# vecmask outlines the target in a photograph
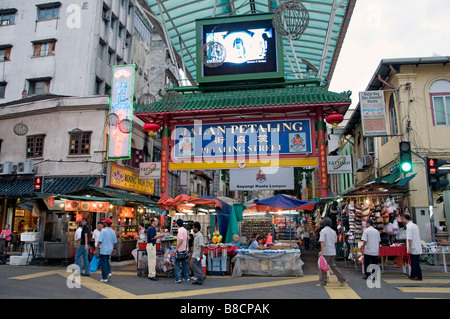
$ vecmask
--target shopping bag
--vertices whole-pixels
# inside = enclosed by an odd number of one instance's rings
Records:
[[[99,261],[96,255],[93,255],[92,260],[91,260],[89,268],[90,272],[96,272],[98,268]]]
[[[321,272],[325,272],[330,270],[330,268],[325,259],[323,256],[320,256],[318,260],[318,266],[321,271]]]

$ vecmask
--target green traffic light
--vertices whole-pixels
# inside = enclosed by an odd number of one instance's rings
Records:
[[[411,172],[412,171],[412,167],[411,163],[407,162],[401,164],[401,168],[402,172],[407,173],[407,172]]]

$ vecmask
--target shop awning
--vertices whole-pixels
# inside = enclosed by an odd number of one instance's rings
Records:
[[[404,186],[418,174],[413,174],[415,175],[412,175],[408,177],[403,178],[396,182],[395,185],[400,186]]]
[[[124,200],[116,198],[107,197],[85,196],[67,195],[44,193],[37,193],[36,195],[40,198],[47,199],[52,196],[57,198],[73,200],[84,201],[85,201],[108,202],[117,205],[124,205],[126,204]]]
[[[144,205],[157,207],[157,203],[154,201],[142,195],[132,193],[122,190],[112,188],[108,188],[89,185],[84,190],[90,190],[95,193],[103,195],[109,197],[107,198],[112,198],[119,199],[126,202],[132,202]]]
[[[56,194],[67,194],[84,188],[89,185],[95,184],[99,177],[44,177],[43,182],[43,191],[47,193]],[[0,180],[0,198],[12,198],[25,197],[32,198],[36,197],[36,193],[34,191],[34,179],[22,179],[18,180]]]

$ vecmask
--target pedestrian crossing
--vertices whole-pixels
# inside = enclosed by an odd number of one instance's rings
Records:
[[[450,299],[450,275],[443,273],[435,273],[429,274],[423,273],[423,281],[413,281],[409,279],[404,277],[400,278],[388,276],[387,278],[383,276],[383,282],[395,286],[395,289],[415,299]]]
[[[318,275],[306,275],[302,277],[259,278],[253,282],[243,283],[238,278],[226,277],[211,277],[209,281],[224,280],[230,281],[225,285],[216,285],[206,286],[200,289],[166,290],[166,292],[152,292],[148,291],[143,294],[129,292],[124,286],[120,285],[116,287],[114,283],[106,285],[99,282],[97,276],[81,278],[81,286],[95,292],[104,298],[155,299],[187,298],[246,292],[265,290],[275,292],[279,289],[290,290],[300,293],[310,291],[316,298],[343,299],[361,299],[382,297],[397,298],[430,299],[450,299],[450,275],[443,273],[423,273],[423,281],[412,281],[402,274],[384,273],[381,277],[381,289],[369,289],[358,274],[358,279],[353,275],[349,276],[349,281],[341,286],[334,274],[330,275],[330,282],[324,287],[317,287]],[[65,270],[59,269],[58,270],[44,271],[12,277],[8,279],[23,281],[42,278],[54,275],[59,275],[67,279],[72,275]],[[118,278],[122,277],[136,276],[135,272],[118,271],[113,274]],[[161,280],[161,285],[165,284]]]

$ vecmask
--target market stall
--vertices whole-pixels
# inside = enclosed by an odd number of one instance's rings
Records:
[[[362,256],[360,249],[362,242],[361,238],[364,231],[367,227],[366,222],[370,217],[374,222],[373,227],[379,231],[381,239],[380,246],[380,257],[382,257],[382,265],[386,264],[387,259],[406,258],[406,228],[402,221],[402,217],[407,209],[405,204],[406,194],[409,192],[404,187],[383,182],[377,182],[375,181],[359,187],[349,192],[336,201],[330,204],[325,210],[321,216],[333,218],[333,224],[338,235],[338,244],[342,245],[346,243],[350,246],[348,259],[352,260],[357,264],[361,264]],[[404,266],[407,259],[404,259],[401,264]],[[401,251],[405,252],[400,254]]]
[[[241,276],[245,274],[252,275],[293,276],[303,276],[302,266],[301,253],[297,246],[297,242],[292,232],[295,221],[293,216],[298,216],[298,211],[305,210],[314,210],[316,203],[301,200],[280,194],[266,199],[254,201],[256,210],[253,214],[259,214],[259,217],[265,219],[267,229],[261,229],[261,220],[256,219],[249,224],[254,226],[246,231],[250,233],[255,233],[264,234],[273,232],[274,219],[279,231],[282,235],[275,237],[274,244],[264,250],[256,250],[240,249],[235,251],[236,255],[233,259],[234,263],[233,276]],[[280,232],[281,229],[288,231]]]

